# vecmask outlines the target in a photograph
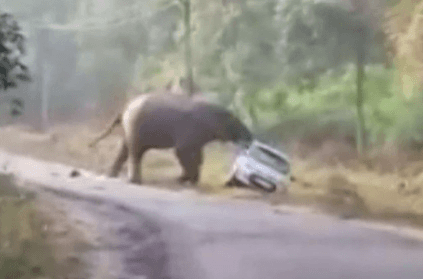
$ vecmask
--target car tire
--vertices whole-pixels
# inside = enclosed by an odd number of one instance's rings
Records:
[[[232,176],[228,182],[226,182],[225,186],[228,187],[242,186],[242,183],[234,176]]]

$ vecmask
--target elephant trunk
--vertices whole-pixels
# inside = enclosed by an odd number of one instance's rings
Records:
[[[115,118],[109,127],[99,136],[89,144],[90,149],[91,148],[95,146],[98,142],[105,138],[112,133],[113,129],[122,122],[122,115],[120,112]]]
[[[252,141],[253,141],[254,137],[252,133],[241,121],[237,120],[231,130],[232,134],[232,140],[239,145],[244,148],[248,148]]]

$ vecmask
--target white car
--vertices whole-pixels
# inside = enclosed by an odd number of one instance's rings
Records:
[[[277,149],[256,140],[251,143],[248,149],[244,150],[236,159],[229,180],[226,184],[228,186],[253,186],[258,187],[268,192],[273,192],[277,190],[281,190],[285,192],[290,182],[290,164],[288,156]]]

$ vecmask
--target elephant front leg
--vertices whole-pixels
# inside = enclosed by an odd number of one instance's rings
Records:
[[[191,183],[195,185],[198,184],[200,174],[199,173],[199,168],[198,168],[194,171],[193,172],[193,173],[189,180]]]
[[[108,176],[111,177],[117,177],[125,161],[127,160],[128,156],[128,148],[124,140],[121,140],[119,144],[119,153],[110,169]]]
[[[187,150],[177,150],[177,156],[183,168],[183,172],[182,176],[178,179],[178,182],[181,183],[188,181],[189,181],[193,184],[197,184],[199,180],[200,173],[199,170],[202,163],[202,155],[201,150],[197,151]]]
[[[196,184],[199,182],[200,174],[200,168],[202,164],[203,160],[203,158],[201,150],[200,150],[198,151],[197,151],[192,154],[192,158],[191,171],[190,182],[195,185]]]

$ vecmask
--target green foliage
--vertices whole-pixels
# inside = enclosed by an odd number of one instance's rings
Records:
[[[6,90],[9,88],[16,88],[18,81],[30,81],[28,69],[20,60],[25,53],[25,38],[21,32],[21,29],[17,22],[11,14],[5,13],[0,14],[0,90]]]
[[[0,16],[0,90],[6,91],[10,88],[16,88],[19,82],[28,82],[32,80],[29,73],[28,67],[21,62],[22,55],[25,55],[25,38],[18,23],[11,14],[3,13]],[[12,98],[10,101],[10,114],[15,117],[21,115],[24,107],[24,104],[22,100],[18,98]]]
[[[381,47],[373,40],[376,30],[364,19],[358,15],[352,14],[342,6],[343,1],[336,1],[331,4],[309,0],[287,0],[280,4],[277,19],[283,30],[281,38],[283,43],[279,45],[278,52],[281,56],[285,65],[284,79],[301,88],[308,87],[312,89],[318,81],[320,76],[330,69],[337,71],[346,64],[356,60],[356,47],[360,39],[364,39],[367,58],[367,62],[374,63],[380,61],[383,53]]]
[[[316,138],[325,131],[326,136],[354,136],[356,112],[355,107],[355,69],[347,64],[342,70],[343,75],[328,73],[323,76],[315,90],[299,93],[298,88],[285,85],[276,86],[272,89],[260,91],[260,100],[257,104],[259,115],[259,120],[270,131],[283,139],[296,138]],[[365,101],[364,110],[367,123],[367,134],[369,143],[375,146],[382,145],[387,142],[395,142],[407,145],[411,143],[423,143],[423,105],[419,103],[408,103],[395,91],[400,87],[395,78],[397,73],[395,69],[386,69],[379,65],[369,65],[366,69],[366,78],[365,89],[368,93]],[[276,106],[276,100],[282,91],[286,93],[280,106]],[[270,122],[268,117],[273,114],[278,116],[274,121]]]
[[[206,94],[218,93],[218,100],[256,129],[262,129],[282,123],[296,123],[289,132],[295,128],[302,129],[301,121],[309,121],[310,127],[306,126],[301,134],[320,128],[326,131],[328,127],[345,126],[339,132],[351,133],[351,128],[356,127],[357,107],[357,45],[365,49],[365,67],[363,111],[367,123],[366,134],[371,144],[378,144],[401,137],[418,138],[417,108],[410,108],[395,92],[401,88],[397,82],[395,69],[386,69],[379,65],[384,62],[384,51],[375,36],[379,31],[365,15],[351,12],[344,5],[345,1],[331,1],[297,0],[238,1],[204,0],[191,0],[191,20],[192,64],[195,80]],[[116,48],[116,42],[128,57],[137,67],[137,79],[143,87],[159,87],[186,75],[186,63],[184,59],[184,36],[186,29],[184,22],[184,1],[161,0],[152,4],[145,4],[146,11],[137,23],[116,29],[110,28],[100,36],[108,43],[105,48]],[[94,46],[104,46],[103,42],[93,40]],[[400,129],[401,125],[408,128],[408,134]]]
[[[220,40],[221,48],[224,52],[229,52],[231,59],[227,62],[226,67],[231,69],[238,77],[239,87],[248,94],[254,94],[262,88],[268,86],[274,82],[280,75],[282,67],[278,56],[275,50],[280,38],[280,32],[274,17],[276,10],[277,1],[267,1],[259,5],[253,5],[253,2],[246,1],[240,4],[240,13],[234,16],[221,34]]]

